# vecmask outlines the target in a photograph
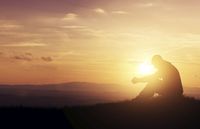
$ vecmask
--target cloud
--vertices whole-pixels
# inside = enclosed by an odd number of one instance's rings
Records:
[[[18,22],[17,24],[17,21],[8,20],[4,20],[0,19],[0,29],[3,30],[11,30],[20,29],[24,27],[24,26],[19,24]]]
[[[52,62],[53,61],[52,57],[41,57],[42,60],[46,62]]]
[[[45,64],[33,64],[31,67],[31,69],[36,70],[44,71],[44,70],[49,72],[49,70],[57,70],[58,67],[57,66],[48,64],[49,65]]]
[[[117,11],[112,11],[113,14],[119,14],[122,15],[127,14],[129,13],[125,11],[121,11],[119,10]]]
[[[13,24],[3,23],[5,24],[1,24],[0,27],[0,29],[8,30],[19,29],[23,27],[21,25]]]
[[[96,38],[102,36],[103,34],[102,30],[91,28],[93,27],[86,26],[72,25],[68,25],[66,26],[61,26],[61,28],[65,29],[65,32],[67,32],[69,38],[72,39],[84,39],[88,38],[86,39]]]
[[[95,8],[94,11],[99,14],[105,14],[106,12],[104,9],[100,8]]]
[[[30,61],[28,62],[33,61],[42,61],[40,60],[47,62],[52,62],[53,61],[52,57],[48,56],[44,56],[40,57],[39,55],[39,57],[35,56],[31,53],[29,52],[27,52],[23,54],[13,55],[15,56],[10,56],[9,58],[21,61]]]
[[[0,45],[0,46],[5,47],[42,47],[47,45],[43,43],[14,43],[12,44],[4,44]]]
[[[139,3],[138,6],[141,7],[145,7],[146,8],[155,6],[155,3]]]
[[[102,30],[94,28],[89,26],[76,24],[75,25],[71,24],[73,25],[62,25],[58,27],[63,30],[59,31],[63,33],[60,33],[65,35],[63,35],[66,40],[66,37],[71,40],[74,39],[76,40],[81,39],[89,39],[96,38],[102,36],[103,33]]]
[[[74,51],[69,51],[65,52],[60,52],[59,54],[62,56],[74,56],[79,55],[83,55],[85,54]]]
[[[25,53],[24,55],[16,55],[10,58],[17,60],[28,61],[32,61],[33,59],[32,54]]]
[[[26,52],[25,55],[30,56],[32,56],[32,53]]]
[[[63,19],[65,21],[73,21],[78,19],[78,15],[74,13],[69,13],[65,15]]]
[[[68,26],[62,26],[62,28],[69,29],[84,29],[88,27],[84,26],[80,26],[74,25],[70,25]]]

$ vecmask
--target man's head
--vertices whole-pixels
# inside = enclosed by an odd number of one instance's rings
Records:
[[[161,67],[162,65],[163,60],[161,56],[159,55],[154,55],[152,58],[152,64],[157,68]]]

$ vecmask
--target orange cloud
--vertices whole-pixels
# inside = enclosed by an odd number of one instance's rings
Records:
[[[93,10],[97,13],[101,14],[105,14],[106,12],[104,9],[100,8],[96,8]]]
[[[78,19],[78,15],[74,13],[69,13],[65,15],[63,19],[65,21],[74,21]]]
[[[53,61],[52,57],[41,57],[42,60],[46,62],[50,62]]]

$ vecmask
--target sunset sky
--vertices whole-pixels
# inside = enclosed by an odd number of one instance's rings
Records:
[[[33,84],[44,83],[56,83],[74,81],[108,83],[131,84],[130,79],[137,75],[137,71],[138,65],[151,59],[152,55],[159,54],[164,58],[172,62],[180,71],[184,86],[200,86],[200,11],[200,0],[0,0],[0,72],[0,83],[16,84],[27,83]]]

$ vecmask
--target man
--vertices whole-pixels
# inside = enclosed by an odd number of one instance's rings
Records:
[[[183,92],[182,84],[179,72],[178,71],[170,62],[163,60],[161,56],[157,55],[154,55],[152,59],[152,63],[157,70],[157,71],[155,74],[148,76],[140,78],[135,77],[132,81],[134,83],[143,82],[147,82],[147,84],[146,86],[137,97],[136,99],[147,99],[153,97],[155,93],[156,93],[164,97],[170,97],[175,98],[173,97],[178,97],[182,96]]]

